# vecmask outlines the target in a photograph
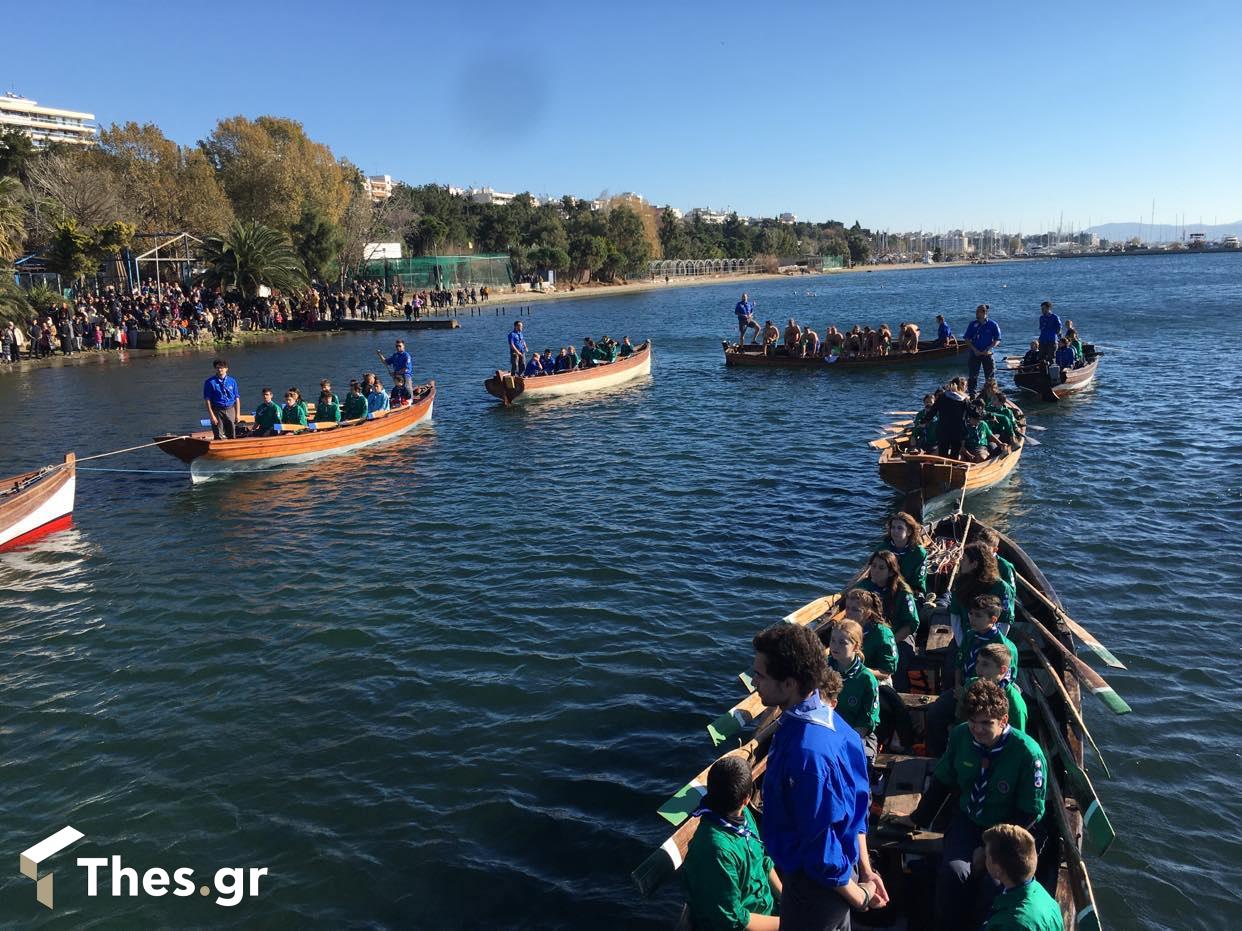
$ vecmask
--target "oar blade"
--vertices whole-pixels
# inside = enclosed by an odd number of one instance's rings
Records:
[[[658,808],[658,813],[666,820],[675,826],[681,824],[699,805],[706,791],[706,787],[696,779],[685,785]]]
[[[743,731],[744,722],[738,719],[745,714],[740,710],[735,709],[722,715],[707,725],[707,730],[714,746],[719,746],[723,743],[735,737]]]
[[[755,689],[752,676],[747,672],[743,672],[738,675],[738,678],[748,693],[753,693]]]
[[[1100,686],[1082,679],[1083,684],[1087,685],[1092,694],[1100,700],[1116,715],[1122,715],[1130,713],[1132,709],[1111,686],[1106,683]]]
[[[682,862],[682,857],[671,837],[666,843],[653,852],[632,872],[631,877],[640,894],[645,898],[649,897],[661,886],[675,875]]]

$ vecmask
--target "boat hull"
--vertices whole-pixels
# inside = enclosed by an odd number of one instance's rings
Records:
[[[511,376],[500,373],[486,380],[484,386],[488,393],[506,403],[514,403],[528,400],[558,397],[611,388],[650,374],[652,355],[651,344],[648,340],[630,357],[611,363],[549,376]]]
[[[920,350],[916,353],[892,352],[888,355],[879,357],[844,359],[837,357],[836,361],[826,362],[822,356],[803,357],[787,355],[783,347],[776,347],[771,353],[765,354],[759,346],[740,346],[723,341],[724,355],[726,366],[768,368],[787,368],[840,371],[862,369],[905,368],[949,363],[966,353],[967,344],[960,342],[951,346],[940,346],[928,341],[919,342]]]
[[[301,432],[291,435],[215,440],[208,430],[181,437],[173,436],[155,437],[156,441],[165,452],[189,464],[191,481],[198,484],[224,475],[266,471],[274,468],[305,463],[332,456],[341,455],[397,437],[431,419],[435,394],[434,382],[419,388],[414,402],[408,407],[391,411],[385,416],[336,428]]]
[[[925,453],[911,453],[892,445],[881,452],[879,463],[880,478],[887,484],[908,495],[919,495],[925,504],[950,494],[970,496],[986,491],[1007,479],[1017,467],[1025,444],[1019,443],[1004,455],[977,463],[967,463]],[[1015,413],[1020,433],[1025,431],[1025,417],[1020,408],[1010,402],[1010,407]]]
[[[1016,370],[1014,374],[1014,380],[1017,387],[1024,391],[1038,396],[1043,400],[1051,402],[1058,401],[1089,386],[1093,383],[1099,363],[1099,356],[1095,355],[1091,362],[1080,368],[1072,369],[1065,373],[1065,381],[1054,384],[1046,368],[1042,366]]]
[[[63,465],[49,470],[46,474],[30,473],[4,480],[2,487],[9,488],[22,483],[22,489],[0,497],[0,551],[28,544],[47,535],[71,526],[76,490],[76,466],[73,454],[68,454]]]

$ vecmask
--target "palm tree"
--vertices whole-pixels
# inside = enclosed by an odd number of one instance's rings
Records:
[[[24,191],[19,181],[12,177],[0,177],[0,262],[7,263],[19,256],[26,234],[24,200]]]
[[[264,285],[284,291],[291,291],[307,285],[307,273],[287,236],[256,221],[236,221],[226,234],[208,237],[203,244],[204,258],[207,270],[203,280],[210,287],[221,286],[226,289],[236,289],[249,298],[257,296],[260,287]]]

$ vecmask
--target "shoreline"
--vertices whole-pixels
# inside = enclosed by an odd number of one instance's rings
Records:
[[[815,280],[836,275],[954,268],[971,266],[969,261],[932,264],[911,263],[858,266],[808,274],[758,273],[735,273],[672,278],[668,281],[645,279],[624,283],[592,284],[551,292],[527,291],[509,291],[493,294],[485,304],[451,308],[454,312],[497,308],[506,309],[553,301],[647,293],[653,291],[744,282],[762,282],[778,280]],[[274,331],[239,331],[228,341],[175,342],[161,344],[154,349],[99,350],[89,349],[68,356],[55,355],[41,359],[26,359],[0,367],[0,375],[60,367],[124,363],[171,353],[225,353],[238,347],[287,342],[310,337],[324,337],[355,331],[344,326],[338,329]],[[380,316],[381,321],[404,321],[404,316],[388,305],[388,311]],[[445,314],[426,314],[427,319],[457,319],[457,313]]]

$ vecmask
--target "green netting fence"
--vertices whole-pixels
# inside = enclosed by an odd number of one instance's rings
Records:
[[[508,254],[480,254],[482,255],[430,256],[399,259],[382,259],[363,263],[355,275],[359,278],[383,279],[385,289],[400,284],[408,288],[453,288],[465,286],[509,287],[514,281],[511,263]]]

